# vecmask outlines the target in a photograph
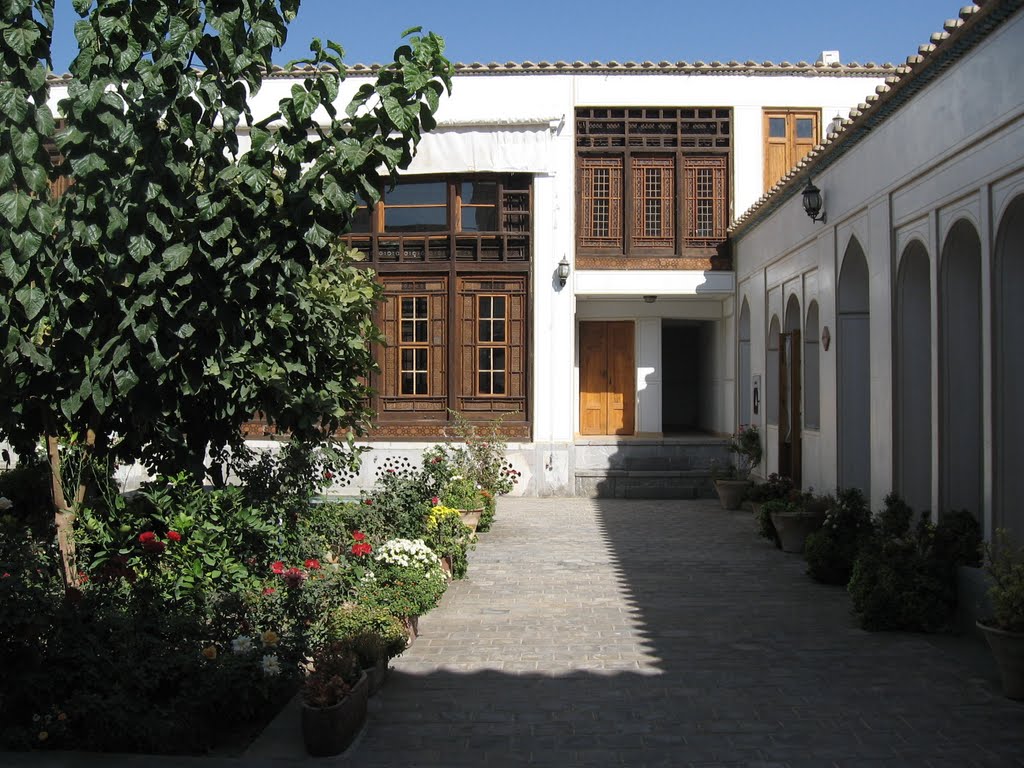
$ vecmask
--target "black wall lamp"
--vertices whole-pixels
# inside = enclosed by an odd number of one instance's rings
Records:
[[[815,186],[809,177],[807,184],[802,193],[803,206],[808,216],[814,221],[827,222],[827,217],[826,212],[822,210],[823,202],[820,190]]]
[[[565,256],[563,255],[562,259],[558,262],[557,273],[558,280],[561,287],[565,287],[570,271],[570,265]]]

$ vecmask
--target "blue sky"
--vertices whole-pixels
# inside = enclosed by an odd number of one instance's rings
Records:
[[[304,0],[278,63],[303,56],[312,37],[335,40],[345,48],[347,63],[383,63],[389,60],[403,30],[417,24],[446,38],[448,58],[458,62],[583,60],[654,61],[739,60],[814,61],[822,50],[840,50],[842,61],[901,63],[942,26],[944,19],[955,17],[964,0],[849,0],[832,3],[753,0],[611,2],[607,0],[580,3],[563,0],[523,0],[503,4],[461,0],[394,0],[354,3],[337,0]],[[76,17],[68,0],[58,0],[53,69],[65,73],[76,50],[72,29]]]

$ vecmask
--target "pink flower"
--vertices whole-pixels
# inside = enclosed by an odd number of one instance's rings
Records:
[[[176,543],[182,540],[181,534],[172,530],[167,532],[167,538],[171,541]]]
[[[432,506],[437,506],[439,503],[439,497],[435,496],[431,497],[431,502]]]
[[[270,587],[266,587],[263,591],[264,596],[265,595],[270,595],[274,594],[276,590],[274,588]]]

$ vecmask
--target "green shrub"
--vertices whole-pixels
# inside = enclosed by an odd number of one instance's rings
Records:
[[[885,497],[885,506],[873,520],[873,532],[860,549],[848,587],[859,624],[867,630],[899,630],[933,632],[950,627],[956,606],[956,566],[976,561],[979,548],[979,527],[967,511],[947,513],[937,526],[932,526],[926,512],[912,529],[913,511],[895,492]]]
[[[759,535],[772,541],[777,547],[781,547],[781,542],[777,532],[771,519],[771,514],[789,511],[795,511],[795,506],[783,499],[773,499],[763,503],[758,512],[757,518]]]
[[[316,645],[342,640],[351,642],[361,658],[364,667],[372,666],[380,658],[390,659],[400,654],[406,648],[407,636],[403,623],[397,617],[381,607],[353,602],[345,602],[319,618],[313,630]]]
[[[808,565],[807,573],[815,580],[829,584],[846,585],[850,578],[854,562],[865,539],[871,532],[871,513],[862,492],[857,488],[837,490],[835,498],[829,500],[829,509],[825,516],[825,522],[820,530],[808,536],[805,544],[804,555]]]
[[[439,505],[432,508],[428,521],[426,543],[441,558],[447,557],[451,564],[453,578],[462,579],[468,571],[467,551],[473,547],[473,533],[470,527],[463,523],[458,510],[445,506]]]
[[[439,501],[445,506],[459,510],[472,510],[482,508],[484,504],[484,498],[476,484],[471,478],[454,476],[442,490]]]
[[[791,479],[772,472],[764,483],[755,484],[747,491],[747,500],[755,502],[765,502],[777,499],[786,499],[794,487]]]
[[[993,606],[993,625],[1007,632],[1024,633],[1024,547],[1014,547],[1006,530],[998,529],[994,544],[985,547],[986,566],[991,583],[988,594]]]
[[[412,539],[421,538],[425,532],[426,520],[431,504],[420,477],[415,471],[406,473],[389,469],[380,474],[371,492],[363,492],[363,503],[374,508],[372,512],[374,521],[379,521],[373,525],[367,525],[367,530],[372,530],[376,539],[405,538]]]
[[[484,500],[484,508],[477,526],[477,531],[482,533],[489,531],[496,516],[496,497],[494,493],[486,490],[481,490]]]

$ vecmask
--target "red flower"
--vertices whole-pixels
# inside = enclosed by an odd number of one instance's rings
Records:
[[[328,480],[331,480],[333,477],[333,473],[329,471],[325,471],[323,474],[323,477]]]
[[[156,541],[156,536],[154,532],[150,531],[147,531],[140,534],[138,538],[139,542],[144,545],[148,542]]]
[[[90,577],[85,573],[81,571],[78,575],[78,580],[79,584],[84,584],[88,582]]]
[[[307,559],[304,563],[305,567],[311,570],[318,570],[322,567],[318,559]]]
[[[271,569],[273,573],[278,574],[283,574],[285,571],[285,567],[282,561],[276,561],[271,565]]]
[[[367,505],[372,505],[372,500],[368,498],[364,500],[364,504]]]
[[[360,531],[354,531],[352,534],[353,539],[358,542],[366,540],[366,535]]]
[[[264,596],[265,595],[270,595],[275,593],[275,589],[271,587],[266,587],[263,591]]]
[[[435,496],[431,497],[431,502],[432,506],[437,506],[439,503],[439,497]]]
[[[167,532],[167,538],[171,541],[176,543],[181,541],[181,534],[172,530]]]
[[[5,579],[10,577],[10,573],[8,572],[4,572],[0,578],[5,578]]]
[[[353,555],[361,557],[370,554],[372,551],[372,546],[368,543],[357,543],[350,548]]]

